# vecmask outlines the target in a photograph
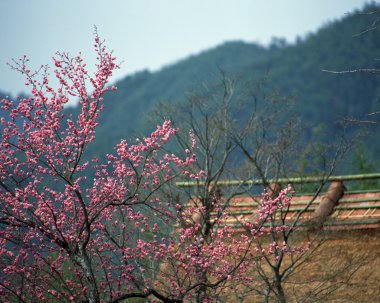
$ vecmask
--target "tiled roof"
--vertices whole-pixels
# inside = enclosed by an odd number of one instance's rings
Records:
[[[347,192],[339,201],[338,205],[335,206],[332,214],[324,224],[324,229],[345,229],[380,228],[380,190],[378,191],[356,192]],[[314,211],[317,209],[322,198],[322,195],[317,196],[307,209],[305,209],[309,203],[315,197],[312,195],[304,194],[302,195],[297,195],[293,197],[291,206],[277,216],[284,216],[286,224],[292,224],[300,212],[299,220],[297,225],[302,225],[312,219]],[[239,227],[242,221],[248,221],[253,219],[256,213],[257,206],[261,197],[253,196],[237,196],[230,202],[229,211],[230,216],[226,223]]]

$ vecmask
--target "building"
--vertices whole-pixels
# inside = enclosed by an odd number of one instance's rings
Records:
[[[277,213],[274,221],[278,224],[282,222],[289,226],[294,226],[293,231],[286,240],[289,250],[294,249],[294,254],[285,254],[279,263],[272,258],[264,259],[251,269],[252,282],[244,286],[240,285],[225,298],[225,302],[380,302],[380,188],[374,188],[362,190],[351,190],[359,183],[370,182],[363,180],[380,178],[380,173],[369,175],[358,175],[330,177],[327,181],[333,182],[342,182],[348,188],[334,201],[329,201],[331,209],[321,216],[321,208],[326,201],[329,190],[315,194],[298,193],[292,198],[292,202],[289,208],[283,209]],[[261,197],[256,195],[241,195],[231,199],[228,203],[228,220],[224,223],[235,227],[243,233],[246,231],[242,222],[251,220],[255,216],[257,207],[260,202]],[[279,179],[277,182],[284,184],[291,183],[318,182],[318,178]],[[258,248],[269,246],[265,241],[256,244]],[[284,241],[283,235],[278,235],[278,243]],[[322,218],[318,223],[315,227],[316,217]],[[230,182],[226,181],[220,186],[228,186]],[[233,180],[231,184],[238,182]]]

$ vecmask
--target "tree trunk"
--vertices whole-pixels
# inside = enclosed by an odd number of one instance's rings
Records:
[[[279,303],[286,303],[286,298],[284,290],[282,286],[281,279],[278,275],[276,275],[274,283],[274,287],[276,291],[278,300]]]
[[[81,265],[84,270],[87,279],[89,290],[89,303],[100,303],[100,299],[98,289],[96,282],[95,276],[92,268],[91,261],[86,251],[86,250],[81,247],[79,250],[81,255],[79,259]]]

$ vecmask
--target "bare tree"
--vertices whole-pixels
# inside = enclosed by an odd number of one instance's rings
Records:
[[[258,83],[244,85],[222,72],[220,81],[216,86],[203,85],[202,92],[188,94],[186,102],[175,105],[161,104],[154,114],[158,118],[168,117],[182,129],[192,129],[199,144],[197,169],[205,172],[203,182],[180,182],[176,184],[182,187],[188,187],[187,196],[177,196],[184,208],[188,201],[192,201],[204,210],[200,213],[194,214],[193,222],[202,224],[201,239],[212,242],[211,231],[221,226],[219,219],[236,197],[243,194],[254,197],[266,188],[274,197],[279,188],[270,182],[281,177],[297,176],[301,173],[298,161],[302,147],[302,131],[305,130],[296,116],[292,115],[292,105],[295,101],[294,96],[285,96],[277,91],[267,91],[268,76]],[[320,183],[316,187],[314,196],[290,223],[287,219],[289,208],[282,209],[270,217],[269,233],[273,242],[281,243],[285,246],[270,248],[270,243],[266,241],[254,243],[258,249],[252,256],[258,280],[251,284],[242,284],[237,299],[244,300],[245,296],[253,293],[260,296],[265,303],[274,298],[279,302],[287,302],[287,297],[283,285],[302,265],[305,261],[316,253],[323,242],[319,237],[303,240],[301,245],[296,231],[301,222],[301,215],[308,210],[324,186],[326,180],[322,177]],[[333,171],[348,147],[342,138],[337,145],[329,146],[325,144],[323,150],[304,156],[309,160],[318,158],[318,170],[322,176],[328,177]],[[178,135],[177,143],[183,150],[188,148],[184,135]],[[259,178],[263,187],[258,190],[251,181]],[[279,225],[289,225],[280,233],[275,231]],[[288,255],[291,250],[298,252],[295,256]],[[176,189],[172,189],[167,194],[172,196]],[[201,301],[202,289],[196,301]],[[225,300],[225,294],[221,294],[219,300]],[[272,249],[271,253],[274,257],[267,254],[268,249]],[[234,183],[225,180],[240,180]],[[305,246],[313,247],[306,251]],[[260,205],[260,199],[255,202]]]
[[[352,38],[357,38],[379,29],[380,19],[380,9],[376,8],[377,4],[376,3],[375,8],[372,4],[370,9],[366,12],[359,13],[359,15],[363,15],[369,17],[367,18],[373,17],[372,23],[371,21],[368,26],[358,33],[354,34]],[[356,68],[341,70],[340,71],[323,69],[322,71],[342,76],[345,75],[355,73],[363,73],[368,74],[374,76],[380,76],[380,68],[362,67],[358,67],[360,68]],[[367,118],[349,117],[344,120],[353,123],[359,123],[369,125],[380,125],[380,120],[378,119],[380,114],[380,110],[367,113]],[[379,58],[372,58],[378,62]]]

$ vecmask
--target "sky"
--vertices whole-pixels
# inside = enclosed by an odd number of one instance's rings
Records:
[[[0,91],[16,95],[22,92],[26,93],[23,76],[11,70],[7,63],[26,55],[31,59],[31,68],[36,68],[43,64],[52,64],[52,58],[56,51],[64,51],[76,56],[80,50],[89,67],[95,64],[95,54],[92,49],[93,41],[93,27],[96,26],[101,37],[106,39],[108,45],[122,64],[120,69],[114,75],[113,82],[130,74],[146,69],[154,71],[194,54],[221,44],[227,41],[236,41],[255,42],[266,46],[273,37],[282,37],[291,43],[296,39],[316,30],[331,21],[341,18],[349,12],[363,7],[368,1],[360,0],[108,0],[0,0]]]

